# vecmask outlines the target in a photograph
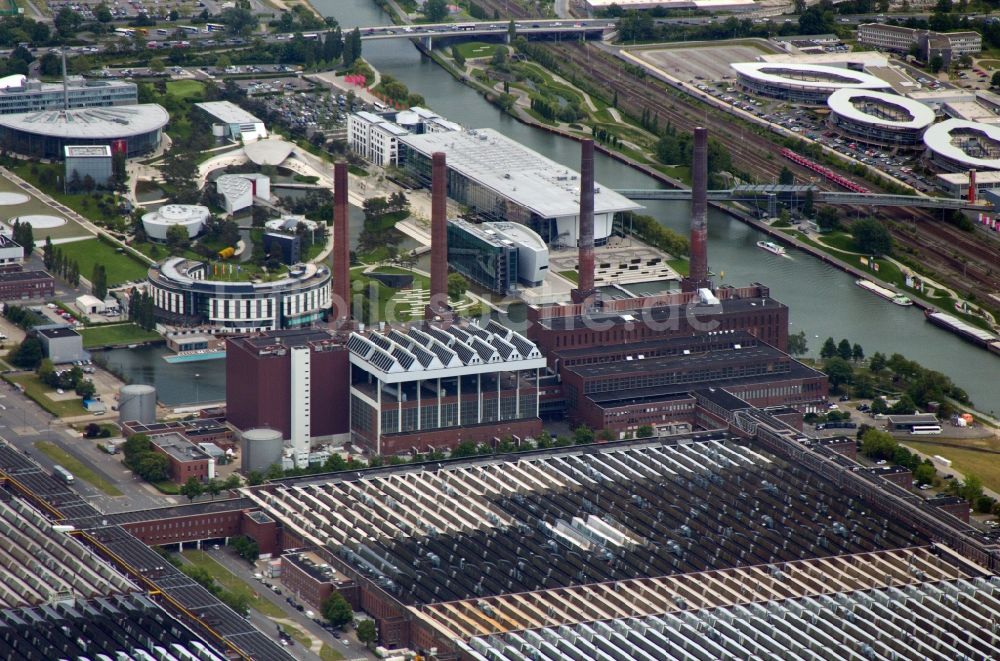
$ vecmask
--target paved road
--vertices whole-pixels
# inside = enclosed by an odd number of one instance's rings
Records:
[[[353,629],[343,633],[341,639],[335,639],[330,633],[296,610],[289,606],[286,600],[290,594],[278,580],[265,579],[281,588],[283,593],[279,596],[254,579],[253,574],[263,570],[263,562],[258,562],[259,568],[254,568],[225,548],[218,550],[202,547],[211,557],[248,584],[263,597],[286,612],[285,618],[313,638],[325,642],[349,659],[372,659],[377,658],[358,642]],[[277,637],[275,622],[255,611],[251,611],[251,622],[264,633]],[[316,659],[318,657],[304,649],[297,641],[292,653],[298,658]]]

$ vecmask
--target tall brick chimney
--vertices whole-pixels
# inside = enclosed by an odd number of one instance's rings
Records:
[[[596,293],[594,281],[595,258],[594,253],[594,144],[592,139],[581,140],[581,164],[578,253],[578,286],[570,292],[574,303],[582,303]]]
[[[447,294],[448,262],[447,229],[447,178],[446,155],[442,152],[432,153],[431,211],[431,261],[430,300],[425,312],[425,319],[432,320],[437,317],[443,319],[450,316]]]
[[[712,286],[708,276],[707,239],[707,187],[708,183],[707,166],[707,129],[698,126],[694,131],[694,139],[692,173],[692,212],[690,230],[690,252],[689,275],[682,280],[682,290],[688,292]]]
[[[348,164],[344,162],[336,162],[334,166],[334,200],[332,270],[334,318],[338,325],[343,321],[349,319],[351,306],[349,227],[348,182]]]

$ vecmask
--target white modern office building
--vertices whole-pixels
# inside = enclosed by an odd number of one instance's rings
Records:
[[[223,197],[224,207],[227,213],[231,214],[253,206],[254,197],[270,201],[270,178],[266,175],[255,173],[225,174],[218,177],[215,182],[218,193]]]
[[[835,66],[815,64],[751,62],[730,64],[737,75],[738,83],[742,88],[751,93],[809,105],[825,105],[829,96],[840,89],[891,91],[891,84],[871,74]]]
[[[247,143],[266,138],[268,134],[264,122],[239,106],[229,101],[214,101],[194,104],[200,109],[210,116],[214,124],[213,130],[217,137],[240,141]]]
[[[270,281],[248,279],[244,281],[213,280],[213,267],[203,262],[173,257],[149,269],[148,280],[154,304],[154,314],[158,320],[171,325],[205,327],[224,333],[245,333],[311,326],[322,318],[331,305],[331,277],[329,267],[315,264],[294,265],[284,277]],[[216,267],[230,269],[238,274],[240,266],[225,264]]]
[[[395,112],[375,113],[365,111],[349,114],[348,119],[348,142],[352,150],[366,160],[378,166],[398,165],[398,141],[400,137],[411,134],[440,133],[460,131],[462,127],[425,108],[413,107],[407,110]]]
[[[457,132],[408,135],[400,137],[400,163],[412,176],[426,185],[430,184],[432,153],[446,153],[448,174],[448,196],[466,206],[485,220],[513,222],[528,226],[549,245],[575,247],[578,241],[580,176],[578,172],[553,161],[492,129],[477,129]],[[594,198],[594,234],[597,245],[603,245],[611,234],[614,213],[638,210],[642,207],[614,191],[597,183]]]
[[[175,226],[181,226],[186,230],[188,238],[192,238],[198,235],[203,229],[210,216],[210,211],[207,207],[200,205],[167,204],[152,212],[147,213],[142,216],[143,227],[148,237],[156,241],[165,241],[170,227]]]
[[[131,82],[115,80],[87,80],[79,76],[69,77],[65,84],[44,82],[27,78],[19,74],[0,79],[0,114],[21,113],[53,109],[73,109],[137,104],[138,100],[137,85]]]
[[[549,250],[543,239],[536,233],[526,226],[511,222],[474,223],[461,219],[449,220],[448,231],[448,261],[450,267],[479,285],[501,295],[510,293],[518,284],[529,287],[541,286],[548,271],[549,259]]]
[[[932,126],[925,131],[923,138],[927,151],[927,156],[931,163],[944,170],[951,172],[964,172],[971,169],[982,170],[1000,170],[1000,125],[979,123],[956,119],[949,119]]]
[[[830,95],[827,103],[830,110],[829,124],[847,138],[878,146],[906,149],[922,149],[922,134],[935,120],[935,113],[931,108],[917,101],[901,96],[877,91],[841,89]]]

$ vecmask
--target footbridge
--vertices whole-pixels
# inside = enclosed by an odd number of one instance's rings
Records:
[[[358,28],[362,40],[376,40],[410,38],[418,38],[428,41],[436,37],[459,37],[500,36],[509,41],[509,22],[501,20],[474,21],[450,23],[374,26]],[[615,20],[601,19],[550,20],[544,19],[525,19],[515,24],[515,33],[524,36],[537,35],[600,37],[605,31],[614,30]]]
[[[963,199],[909,195],[824,191],[812,186],[748,185],[728,189],[708,190],[707,194],[710,201],[740,201],[758,203],[791,202],[801,204],[810,191],[814,202],[834,205],[865,206],[915,207],[938,209],[973,210],[979,211],[992,210],[993,206],[984,200],[970,201]],[[619,189],[619,193],[632,200],[691,200],[690,189]]]

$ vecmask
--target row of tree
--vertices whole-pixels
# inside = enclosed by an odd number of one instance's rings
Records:
[[[145,330],[153,330],[155,327],[155,308],[151,294],[137,288],[133,288],[129,293],[128,316],[129,320]]]
[[[654,217],[627,211],[620,214],[616,221],[620,222],[620,226],[624,234],[633,234],[644,242],[665,252],[674,257],[680,257],[687,256],[690,251],[690,243],[687,237],[663,225]]]
[[[92,381],[85,378],[82,369],[77,366],[58,372],[50,359],[42,359],[36,371],[41,382],[53,389],[58,389],[72,390],[83,399],[90,399],[94,397],[96,389]]]
[[[191,477],[179,488],[179,494],[185,496],[192,502],[201,496],[207,494],[213,499],[224,491],[238,488],[241,483],[239,475],[232,472],[226,480],[221,480],[212,478],[204,482],[195,477]],[[252,560],[257,560],[255,556]]]
[[[79,263],[74,259],[70,259],[62,249],[52,244],[51,238],[47,236],[46,241],[43,247],[43,262],[47,270],[52,273],[63,278],[69,284],[74,287],[78,286],[80,281],[80,270]],[[106,275],[105,277],[105,295],[106,293]]]

